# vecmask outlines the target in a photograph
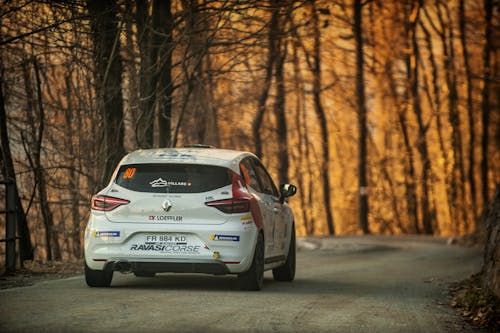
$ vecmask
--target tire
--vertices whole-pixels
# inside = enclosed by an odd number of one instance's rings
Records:
[[[292,227],[292,232],[289,249],[287,258],[285,264],[272,270],[273,274],[274,281],[285,281],[290,282],[294,280],[296,268],[296,243],[295,230],[295,226]]]
[[[238,275],[238,280],[241,290],[252,291],[257,291],[261,290],[263,285],[264,265],[264,242],[263,235],[259,233],[252,262],[250,269],[246,272],[242,273]]]
[[[93,287],[110,287],[113,275],[113,271],[109,270],[110,269],[100,270],[93,270],[88,267],[86,263],[85,264],[84,270],[85,274],[85,279],[88,286]]]
[[[152,272],[142,271],[134,271],[134,275],[137,277],[154,277],[156,273]]]

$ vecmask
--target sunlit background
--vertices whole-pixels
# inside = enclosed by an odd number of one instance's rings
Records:
[[[142,0],[0,1],[0,71],[9,142],[18,186],[37,259],[81,258],[83,232],[90,209],[90,198],[109,181],[111,170],[125,153],[141,148],[181,146],[190,143],[207,143],[222,148],[252,151],[260,155],[276,182],[287,181],[298,185],[299,193],[291,199],[298,235],[354,234],[362,232],[359,225],[359,193],[368,197],[368,225],[370,232],[383,234],[422,233],[444,236],[472,233],[485,205],[500,178],[500,51],[499,6],[491,0],[375,1],[332,0],[305,1]],[[359,186],[360,129],[367,126],[366,150],[367,186]],[[365,78],[356,84],[360,67]],[[357,2],[361,17],[354,16]],[[366,110],[366,122],[362,116],[362,104]]]

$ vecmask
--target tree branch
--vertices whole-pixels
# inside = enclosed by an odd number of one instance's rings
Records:
[[[36,29],[19,35],[8,38],[4,40],[0,41],[0,46],[5,45],[17,40],[45,31],[59,26],[65,23],[75,20],[84,19],[89,17],[87,15],[83,15],[75,18],[70,18],[57,22],[54,23],[47,26]]]

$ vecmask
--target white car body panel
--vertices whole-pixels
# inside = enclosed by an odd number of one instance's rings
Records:
[[[258,192],[239,183],[241,191],[247,191],[258,203],[262,217],[261,225],[255,220],[255,212],[228,214],[204,204],[207,202],[232,198],[232,185],[200,193],[155,193],[134,191],[118,185],[115,181],[121,166],[143,164],[188,164],[217,166],[227,168],[240,175],[239,163],[246,157],[256,157],[250,153],[217,149],[204,149],[180,148],[178,149],[153,149],[136,151],[124,157],[117,167],[108,186],[97,194],[129,200],[130,204],[125,204],[109,211],[92,210],[85,232],[85,262],[91,270],[102,270],[109,265],[115,265],[113,270],[121,270],[117,263],[131,263],[143,264],[147,267],[163,267],[159,271],[184,271],[188,266],[194,272],[217,274],[231,273],[236,274],[247,271],[251,265],[259,231],[263,233],[265,245],[265,270],[283,265],[286,260],[293,222],[293,214],[287,203],[280,203],[279,198]]]

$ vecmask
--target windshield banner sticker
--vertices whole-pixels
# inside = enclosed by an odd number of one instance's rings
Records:
[[[150,182],[151,187],[157,188],[158,187],[180,186],[192,186],[192,184],[191,182],[183,181],[169,181],[163,180],[161,177],[157,179]]]

